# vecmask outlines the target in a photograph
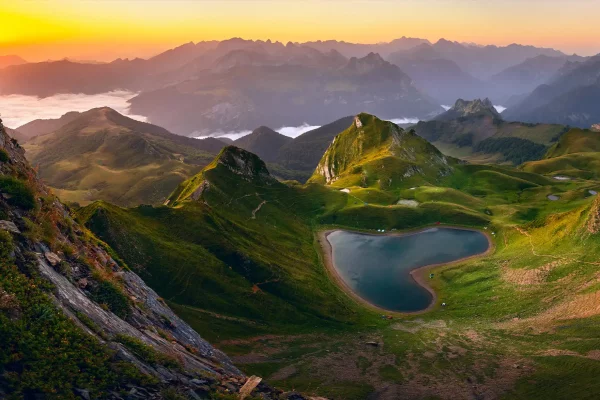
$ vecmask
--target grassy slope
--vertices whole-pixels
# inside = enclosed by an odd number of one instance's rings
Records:
[[[89,111],[55,132],[32,139],[25,146],[28,158],[32,164],[39,166],[41,176],[48,184],[57,189],[63,201],[74,201],[87,204],[93,199],[100,199],[121,205],[160,204],[179,183],[196,173],[211,160],[223,144],[205,142],[173,135],[161,128],[131,120],[106,107]]]
[[[435,183],[442,176],[450,172],[449,161],[436,148],[411,131],[405,131],[392,123],[367,114],[360,114],[349,128],[337,136],[324,155],[311,179],[312,182],[326,183],[341,188],[352,186],[390,190],[409,187],[427,182]]]
[[[531,148],[538,146],[550,147],[565,130],[565,126],[553,124],[528,124],[516,122],[508,122],[486,116],[476,116],[448,121],[431,121],[421,122],[415,126],[416,132],[423,137],[436,145],[446,155],[467,160],[474,163],[498,163],[503,162],[512,163],[513,159],[520,159],[531,160],[538,153],[529,151],[530,154],[524,154],[520,157],[515,157],[515,150],[505,154],[500,151],[494,150],[493,142],[502,139],[506,140],[512,138],[527,140]],[[507,148],[505,143],[502,147]]]
[[[279,385],[344,399],[364,399],[369,393],[393,390],[407,398],[451,398],[489,393],[505,399],[556,398],[592,399],[600,388],[597,379],[600,344],[598,327],[600,308],[598,208],[588,190],[600,184],[594,181],[559,182],[534,173],[506,167],[458,164],[451,175],[441,178],[434,187],[429,183],[390,190],[352,186],[349,194],[317,184],[301,185],[266,184],[260,180],[245,180],[214,163],[198,180],[189,182],[176,193],[177,207],[122,209],[104,204],[92,205],[81,212],[88,225],[121,253],[131,267],[146,266],[145,277],[186,320],[237,359],[243,370],[265,376]],[[313,233],[320,228],[335,226],[363,229],[405,229],[436,222],[487,228],[494,233],[495,252],[491,256],[435,269],[431,283],[448,307],[438,307],[424,315],[385,320],[353,303],[326,278]],[[206,178],[212,184],[199,203],[187,200]],[[395,205],[400,198],[419,201],[417,208]],[[270,334],[268,341],[243,340],[248,336]],[[372,350],[363,341],[377,340],[384,345]],[[560,201],[548,202],[547,194],[560,194]],[[252,213],[265,199],[265,203],[252,220]],[[262,290],[253,294],[254,283]],[[248,354],[261,355],[255,361]]]
[[[287,186],[271,179],[264,180],[260,177],[248,182],[219,163],[214,162],[197,178],[183,184],[177,200],[178,207],[140,207],[128,210],[102,203],[95,203],[82,210],[82,217],[99,236],[114,246],[133,268],[145,267],[141,273],[146,281],[158,289],[162,296],[177,305],[183,305],[252,321],[252,326],[274,325],[280,327],[319,324],[357,322],[360,314],[329,280],[321,266],[318,253],[315,248],[310,215],[323,213],[345,204],[347,196],[316,186]],[[202,203],[186,200],[204,178],[210,183],[210,189],[205,192]],[[199,331],[210,336],[220,335],[219,327],[198,326]]]
[[[574,178],[598,180],[600,173],[600,157],[598,152],[600,149],[600,134],[594,131],[579,129],[572,129],[562,136],[559,141],[550,148],[543,160],[529,162],[522,165],[523,170],[540,174],[549,175],[562,175]]]

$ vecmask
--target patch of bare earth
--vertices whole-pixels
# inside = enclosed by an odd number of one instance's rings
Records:
[[[531,327],[538,331],[545,331],[552,330],[558,321],[563,321],[567,320],[588,318],[593,316],[600,315],[600,292],[593,292],[595,293],[579,294],[566,301],[553,306],[537,315],[529,318],[515,320],[499,324],[500,328]]]
[[[284,380],[289,378],[294,375],[298,372],[298,369],[293,365],[289,365],[279,370],[269,377],[269,379],[274,381],[279,380]]]
[[[448,324],[443,320],[424,321],[420,319],[409,321],[405,321],[397,323],[392,326],[392,329],[397,330],[403,331],[411,333],[416,333],[423,329],[446,329]]]
[[[576,352],[570,350],[558,349],[549,349],[538,354],[544,356],[552,356],[556,357],[561,356],[572,356],[592,359],[593,360],[600,360],[600,350],[590,350],[587,354],[583,355]]]
[[[468,371],[457,371],[450,368],[446,371],[442,371],[434,376],[421,373],[417,371],[411,372],[411,379],[402,384],[389,384],[379,387],[368,399],[373,400],[411,399],[434,398],[460,400],[494,400],[500,398],[516,384],[517,380],[532,373],[534,368],[528,363],[519,359],[505,358],[500,361],[495,371],[493,378],[487,378],[481,381]]]
[[[502,273],[502,278],[507,282],[512,284],[521,286],[538,285],[546,282],[548,275],[553,269],[565,263],[563,260],[555,260],[538,268],[532,269],[518,269],[510,268],[509,263],[507,262],[502,263],[501,267]]]

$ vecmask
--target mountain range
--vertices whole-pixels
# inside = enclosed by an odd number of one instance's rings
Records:
[[[584,61],[584,57],[568,56],[556,50],[514,44],[506,47],[476,45],[440,40],[434,43],[422,39],[405,37],[390,42],[371,45],[332,41],[284,44],[279,42],[245,40],[240,38],[185,44],[148,59],[118,59],[108,63],[86,63],[66,60],[8,66],[0,71],[0,94],[20,94],[45,97],[60,93],[96,94],[116,90],[128,90],[138,94],[130,100],[132,112],[147,116],[149,121],[177,134],[198,136],[230,131],[251,130],[261,125],[273,126],[322,125],[338,118],[363,112],[375,113],[385,118],[412,118],[427,119],[442,111],[440,104],[453,104],[457,98],[490,97],[496,105],[520,100],[537,85],[542,85],[554,80],[555,75]],[[174,105],[168,109],[162,106],[166,101]],[[577,96],[590,96],[589,91]]]
[[[354,114],[358,110],[376,112],[389,118],[415,116],[422,118],[440,112],[441,108],[430,98],[417,90],[409,76],[373,52],[362,58],[351,58],[338,68],[318,68],[302,65],[255,65],[235,66],[224,72],[208,70],[195,79],[141,94],[130,100],[132,113],[149,116],[152,121],[177,133],[211,134],[216,131],[226,131],[252,129],[263,124],[271,126],[298,126],[308,122],[318,126],[345,115]],[[174,107],[167,109],[162,107],[166,100]]]
[[[545,84],[540,85],[527,95],[518,99],[505,113],[506,119],[530,122],[540,122],[559,123],[588,128],[600,120],[600,109],[596,106],[600,95],[599,89],[600,85],[600,56],[594,56],[582,62],[574,62],[566,64],[559,70],[554,78]]]

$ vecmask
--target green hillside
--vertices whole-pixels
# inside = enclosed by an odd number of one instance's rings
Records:
[[[591,399],[599,389],[598,374],[600,287],[598,282],[600,247],[600,200],[589,191],[600,189],[600,182],[593,180],[560,180],[513,167],[467,164],[446,158],[422,138],[370,115],[360,114],[351,127],[337,136],[308,184],[282,183],[273,178],[262,159],[246,151],[230,146],[196,176],[182,183],[169,199],[167,206],[126,209],[98,202],[80,210],[78,218],[107,243],[165,299],[181,317],[228,354],[247,373],[260,375],[283,387],[332,398],[357,399],[382,396],[417,398],[504,398]],[[351,299],[331,280],[323,263],[317,232],[338,227],[374,233],[381,229],[401,231],[435,224],[467,226],[489,232],[495,248],[488,256],[435,267],[429,282],[438,295],[434,309],[421,315],[393,315],[391,320]],[[416,173],[405,178],[407,169]],[[380,183],[391,178],[390,186]]]
[[[579,129],[571,129],[561,137],[559,141],[548,150],[545,158],[553,158],[574,153],[595,152],[600,151],[600,133],[596,131]]]
[[[104,203],[94,203],[81,211],[82,218],[103,240],[112,243],[133,268],[144,266],[140,273],[148,282],[161,290],[161,295],[178,305],[195,308],[242,317],[259,324],[300,325],[313,321],[323,323],[357,321],[348,301],[339,295],[320,266],[311,228],[310,215],[325,212],[324,207],[342,207],[346,196],[315,187],[286,186],[271,177],[264,163],[252,153],[231,146],[224,149],[218,157],[197,176],[183,183],[171,198],[171,207],[154,208],[145,206],[127,210]],[[217,330],[206,334],[219,335]],[[205,334],[206,326],[199,330]]]
[[[478,163],[505,163],[518,165],[526,161],[541,159],[545,153],[567,129],[563,125],[543,124],[528,124],[517,122],[506,122],[500,118],[487,115],[476,115],[447,120],[420,121],[414,128],[419,135],[431,142],[445,154],[451,156]]]
[[[392,123],[367,114],[361,114],[355,117],[354,122],[348,129],[336,136],[319,163],[311,181],[343,188],[352,186],[367,187],[390,190],[428,182],[433,183],[452,172],[452,165],[454,161],[446,158],[433,146],[412,131],[405,131]]]
[[[523,170],[546,175],[552,175],[562,177],[562,179],[590,179],[595,180],[600,178],[600,137],[600,133],[593,131],[574,128],[570,130],[561,137],[547,152],[545,156],[542,160],[525,163],[522,167]]]
[[[197,140],[172,134],[162,128],[130,119],[109,108],[99,108],[82,113],[75,119],[51,133],[30,139],[24,146],[28,160],[40,169],[40,175],[56,192],[62,200],[87,204],[91,201],[99,199],[122,205],[161,204],[179,183],[196,173],[211,160],[225,144],[215,139]]]

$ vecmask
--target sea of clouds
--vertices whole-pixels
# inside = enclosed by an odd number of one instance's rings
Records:
[[[316,129],[321,126],[316,125],[312,125],[305,123],[299,126],[284,126],[274,130],[281,134],[289,137],[294,138],[308,131]],[[214,132],[208,135],[197,136],[195,137],[199,139],[203,139],[209,137],[223,137],[236,140],[253,132],[250,130],[244,130],[240,131],[228,131],[230,132],[218,131]]]
[[[0,96],[0,109],[1,117],[5,126],[12,128],[16,128],[35,119],[51,119],[58,118],[66,113],[70,111],[86,111],[93,108],[107,106],[112,108],[122,114],[134,119],[141,121],[146,122],[147,118],[143,116],[135,115],[131,114],[127,100],[135,97],[136,93],[125,91],[114,91],[106,93],[93,95],[77,94],[58,94],[50,97],[40,98],[35,96],[17,95],[8,95]]]
[[[284,126],[274,130],[279,133],[288,137],[295,138],[304,133],[321,127],[318,125],[312,125],[305,123],[299,126]],[[252,133],[251,129],[241,131],[231,131],[227,132],[219,131],[207,135],[195,136],[199,139],[204,139],[208,137],[223,137],[235,140]],[[396,124],[415,124],[419,122],[419,118],[397,118],[388,120]]]

